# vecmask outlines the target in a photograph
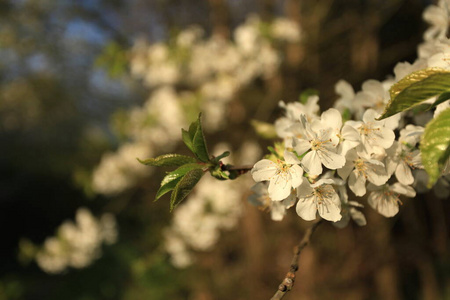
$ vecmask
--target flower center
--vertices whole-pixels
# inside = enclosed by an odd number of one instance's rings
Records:
[[[355,167],[355,168],[358,172],[360,176],[365,176],[363,177],[367,178],[367,174],[366,173],[367,169],[367,165],[365,163],[363,159],[360,158],[354,161]]]
[[[321,204],[332,197],[334,190],[332,186],[328,185],[323,185],[318,187],[313,190],[313,194],[316,198],[318,202],[319,206]]]

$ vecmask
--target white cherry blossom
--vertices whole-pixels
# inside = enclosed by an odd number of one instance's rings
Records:
[[[299,164],[300,162],[296,155],[289,151],[285,150],[284,155],[284,161],[278,159],[276,162],[266,159],[261,160],[256,163],[252,169],[251,172],[253,178],[256,182],[265,181],[270,181],[268,190],[270,198],[275,201],[280,201],[286,199],[291,192],[291,188],[296,188],[303,182],[303,171]]]
[[[406,128],[401,130],[399,141],[395,141],[393,145],[386,151],[388,155],[386,159],[388,174],[394,174],[399,182],[406,185],[411,185],[415,181],[411,169],[423,168],[420,152],[416,146],[419,141],[421,136],[424,132],[424,128],[420,126],[408,125]]]
[[[315,184],[311,184],[305,180],[297,189],[297,195],[299,199],[297,203],[296,210],[297,214],[304,220],[309,221],[316,219],[316,213],[318,212],[323,219],[334,222],[339,221],[342,217],[340,213],[341,207],[341,202],[338,195],[332,185],[335,182],[331,179],[320,179]]]
[[[354,148],[360,144],[360,138],[359,134],[357,130],[351,126],[347,125],[342,126],[342,114],[336,109],[332,108],[322,113],[319,121],[314,121],[310,126],[317,131],[324,129],[331,128],[332,132],[331,139],[334,144],[338,146],[337,154],[338,153],[344,156],[349,149]]]
[[[363,106],[359,107],[357,102],[355,100],[354,102],[355,94],[353,87],[346,81],[344,80],[339,80],[335,85],[335,92],[340,96],[335,102],[334,107],[342,113],[346,110],[355,115],[356,111],[361,111]]]
[[[390,129],[385,126],[386,120],[377,121],[376,119],[379,115],[374,109],[369,109],[364,113],[362,121],[349,121],[346,123],[352,126],[359,131],[361,139],[362,144],[368,153],[371,153],[375,151],[374,148],[379,147],[386,149],[392,146],[395,139],[395,135],[392,129]]]
[[[274,201],[269,197],[268,188],[268,184],[261,182],[254,185],[251,189],[253,192],[253,194],[249,196],[248,200],[251,204],[256,206],[263,210],[269,210],[271,215],[271,219],[275,221],[281,221],[284,217],[287,210],[294,205],[296,201],[296,197],[294,193],[292,193],[285,199],[281,201]]]
[[[389,176],[383,163],[380,161],[373,159],[365,152],[358,152],[353,149],[348,151],[346,157],[346,163],[344,167],[338,170],[339,176],[345,180],[348,180],[349,187],[356,196],[363,196],[366,192],[366,180],[378,186],[386,183],[390,176]]]
[[[372,191],[369,195],[368,202],[371,207],[376,210],[382,215],[386,217],[393,217],[398,213],[399,209],[399,204],[403,204],[402,203],[399,198],[400,195],[404,195],[408,197],[414,197],[416,194],[415,190],[410,186],[404,185],[400,183],[396,183],[392,185],[387,184],[380,186],[376,186],[372,184],[368,184],[368,189]]]
[[[322,172],[322,164],[329,169],[337,169],[341,167],[345,164],[345,157],[335,152],[337,144],[332,140],[333,132],[332,128],[324,128],[323,126],[319,126],[316,121],[314,131],[303,115],[302,119],[302,123],[305,129],[305,137],[300,139],[294,139],[294,148],[299,155],[307,154],[302,158],[302,164],[305,170],[311,175],[320,175]]]

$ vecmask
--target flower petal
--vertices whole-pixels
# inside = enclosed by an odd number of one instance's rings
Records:
[[[284,158],[286,163],[291,164],[300,164],[300,161],[295,154],[289,151],[285,150],[284,153]]]
[[[275,175],[277,171],[277,167],[275,163],[272,161],[265,159],[264,159],[257,162],[252,169],[251,172],[253,178],[256,182],[269,180]]]
[[[312,152],[307,153],[302,160],[302,164],[304,167],[305,171],[309,173],[311,175],[320,175],[322,172],[322,164],[320,159],[318,155],[317,156],[317,151],[310,151]]]
[[[303,179],[303,169],[298,165],[293,165],[289,170],[290,176],[291,174],[292,187],[295,188],[299,186],[302,183]]]
[[[412,174],[411,170],[407,164],[403,161],[400,161],[395,171],[395,175],[398,181],[403,184],[406,185],[410,185],[414,182],[414,178]]]
[[[304,139],[294,139],[293,142],[293,146],[297,154],[301,155],[303,154],[311,148],[311,143],[308,141]]]
[[[334,194],[332,194],[331,198],[325,199],[321,203],[319,202],[317,209],[319,213],[320,216],[326,220],[334,222],[339,221],[342,217],[340,213],[340,202],[339,197],[335,191]]]
[[[386,217],[391,217],[395,216],[398,212],[399,210],[398,203],[395,201],[390,197],[385,197],[384,193],[375,191],[370,194],[368,198],[368,202],[370,206],[376,210],[382,215]]]
[[[269,197],[274,201],[279,201],[283,200],[288,197],[291,192],[291,184],[289,179],[288,181],[288,176],[284,175],[285,176],[275,176],[270,180],[269,189],[268,187]]]
[[[349,187],[355,195],[360,197],[366,194],[366,185],[365,187],[366,180],[364,176],[359,176],[358,172],[359,171],[355,170],[350,174],[348,184],[349,182]]]
[[[275,221],[281,221],[284,217],[286,213],[286,209],[282,202],[276,201],[272,201],[271,214],[271,219]]]
[[[346,161],[345,157],[330,150],[324,147],[321,151],[317,151],[320,158],[321,163],[325,166],[330,169],[338,169],[344,166]]]
[[[297,214],[303,219],[307,221],[310,221],[316,219],[316,215],[317,209],[315,200],[313,196],[311,195],[310,197],[306,197],[300,198],[297,204],[296,209]]]

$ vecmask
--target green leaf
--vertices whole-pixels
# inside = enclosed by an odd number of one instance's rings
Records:
[[[301,92],[300,97],[299,95],[299,100],[302,104],[306,104],[309,98],[309,97],[313,96],[317,96],[319,95],[319,91],[315,89],[309,88]]]
[[[213,164],[217,164],[221,159],[229,156],[230,154],[230,152],[229,151],[225,151],[225,152],[218,156],[213,159],[212,162]]]
[[[176,187],[176,185],[186,173],[192,170],[197,169],[201,169],[205,166],[195,163],[190,163],[192,164],[187,164],[180,167],[173,171],[168,173],[164,178],[161,183],[161,185],[156,195],[155,201],[168,192],[172,190]]]
[[[151,158],[144,160],[140,160],[138,157],[138,161],[143,164],[146,165],[161,167],[172,166],[179,166],[184,165],[190,163],[195,163],[196,159],[195,158],[177,154],[164,154],[166,155],[162,155],[155,158]]]
[[[197,121],[198,125],[197,126],[197,130],[192,140],[193,140],[194,153],[200,160],[204,162],[208,162],[209,160],[209,154],[207,149],[204,135],[202,129],[200,121],[200,115]]]
[[[398,113],[409,109],[433,97],[438,96],[444,93],[450,92],[450,72],[442,69],[432,68],[421,70],[412,73],[393,85],[390,90],[391,99],[385,108],[384,113],[377,119],[380,120],[389,117]]]
[[[188,172],[184,176],[176,185],[171,195],[170,208],[171,211],[187,196],[202,177],[204,173],[201,169],[194,169]]]
[[[155,203],[158,199],[167,193],[173,190],[181,179],[182,179],[182,176],[177,177],[171,178],[171,180],[168,180],[163,186],[163,183],[161,183],[161,186],[157,192],[154,202],[155,200]],[[163,179],[166,179],[167,175],[166,177]]]
[[[189,132],[183,129],[182,130],[182,137],[183,141],[187,147],[188,147],[191,152],[194,152],[194,150],[191,137],[190,138]]]
[[[182,129],[182,136],[183,140],[186,145],[194,154],[200,161],[205,162],[209,162],[209,154],[207,149],[205,140],[201,124],[201,115],[200,113],[197,120],[191,124],[188,131]]]
[[[421,141],[420,148],[422,158],[422,162],[429,176],[428,186],[431,187],[436,182],[440,175],[444,164],[448,160],[450,153],[450,107],[442,112],[435,118],[427,124]]]
[[[450,91],[448,92],[446,92],[442,93],[432,105],[430,108],[433,108],[442,103],[445,101],[449,100],[450,98]]]
[[[255,120],[251,120],[251,124],[256,133],[261,137],[267,139],[273,139],[277,138],[277,134],[274,125],[267,123]]]

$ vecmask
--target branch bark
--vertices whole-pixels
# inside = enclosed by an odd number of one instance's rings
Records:
[[[282,282],[279,286],[277,291],[271,299],[272,300],[277,300],[281,299],[291,290],[294,285],[296,274],[295,274],[298,269],[298,263],[301,251],[309,244],[312,235],[316,229],[323,221],[321,218],[320,220],[312,224],[312,226],[307,229],[303,237],[299,243],[294,249],[294,255],[291,262],[290,268]]]

